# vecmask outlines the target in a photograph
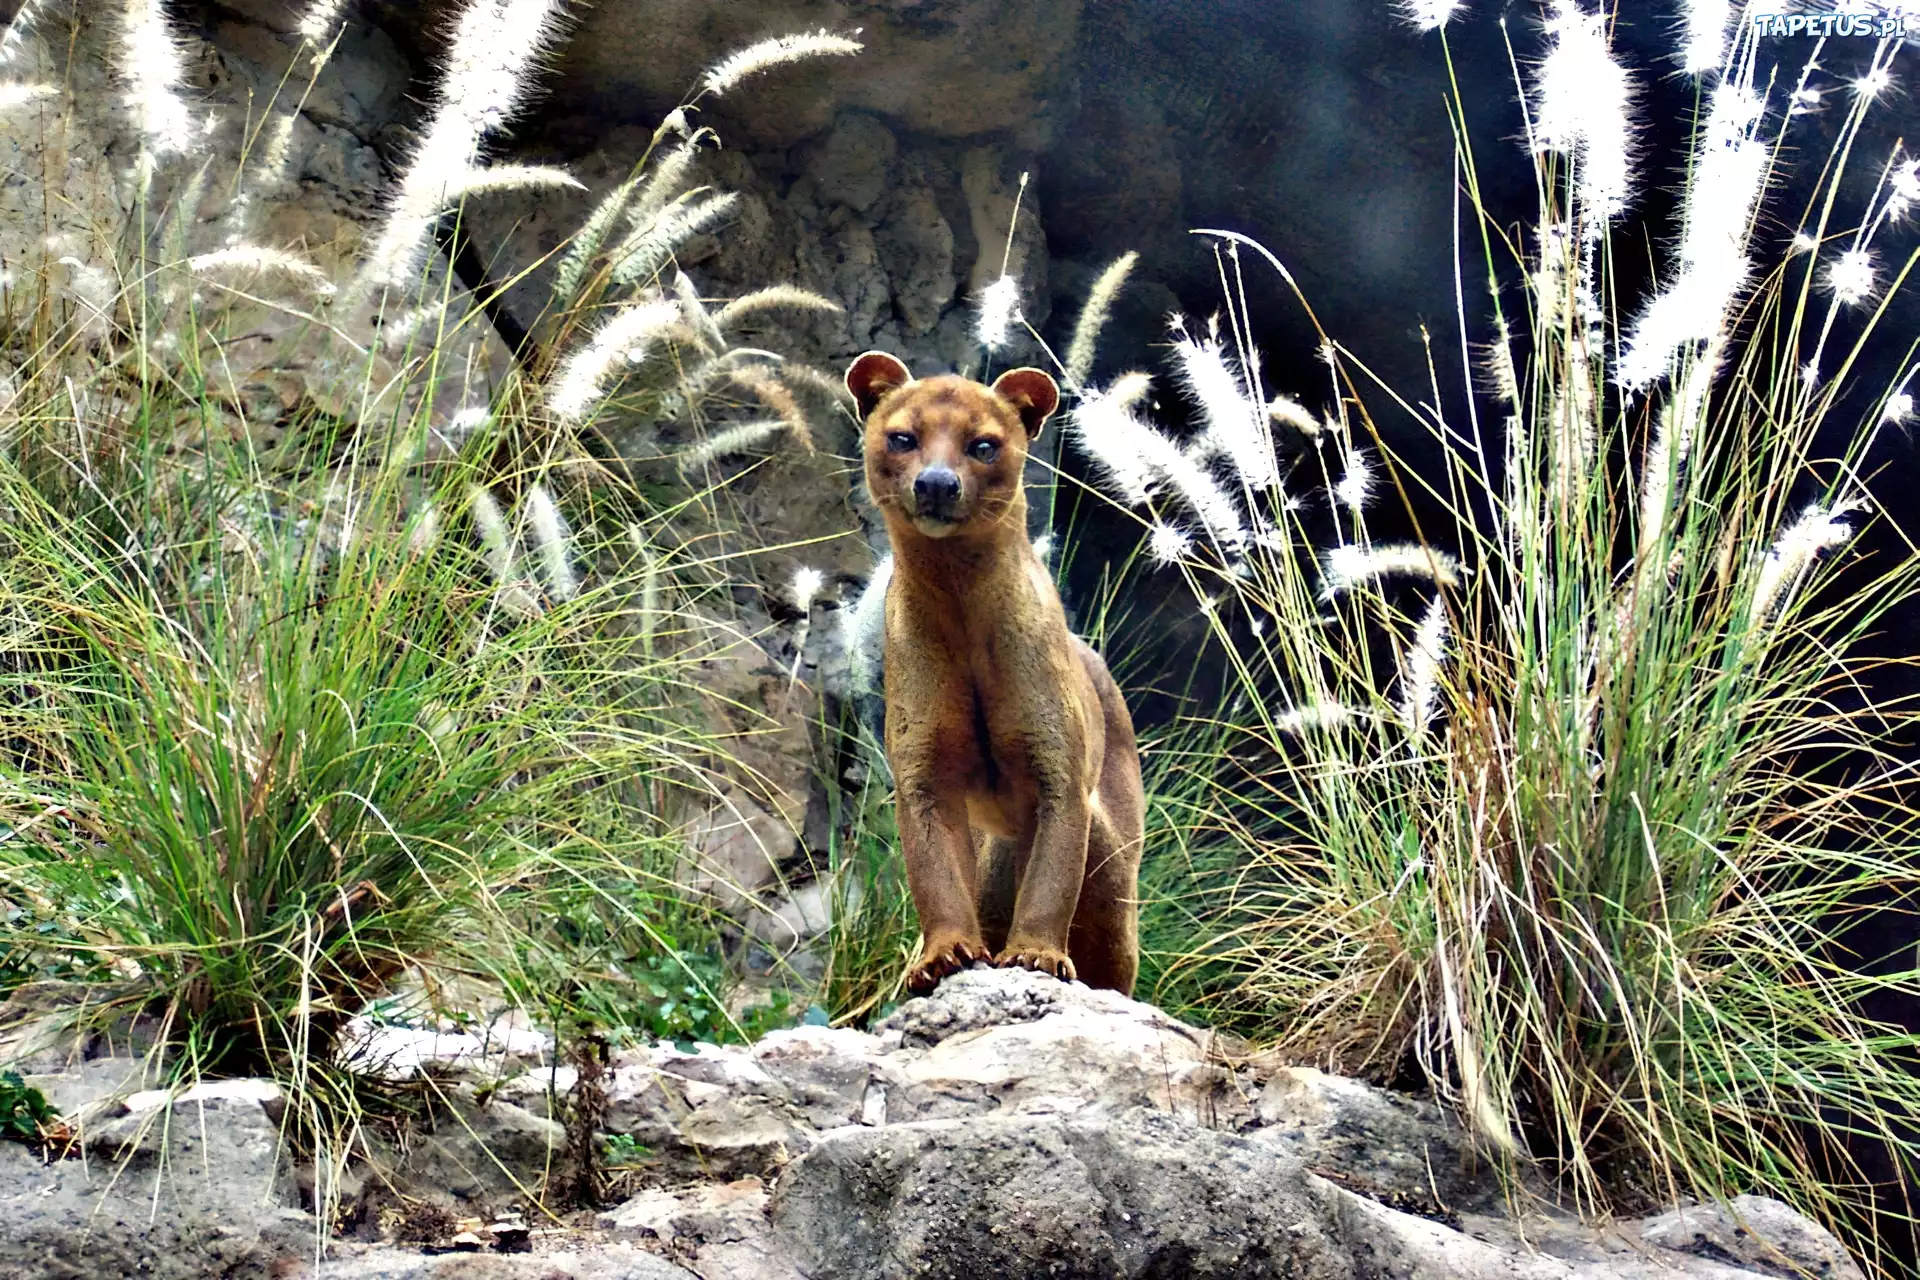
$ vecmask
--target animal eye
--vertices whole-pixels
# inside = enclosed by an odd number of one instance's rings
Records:
[[[971,457],[983,463],[991,463],[999,455],[1000,447],[996,441],[985,438],[973,441],[968,448],[968,452]]]
[[[887,434],[886,441],[889,452],[902,453],[912,451],[916,446],[917,442],[913,434],[902,432],[891,432]]]

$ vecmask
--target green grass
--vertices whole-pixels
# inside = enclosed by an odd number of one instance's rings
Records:
[[[1724,320],[1717,368],[1695,346],[1641,399],[1627,403],[1609,379],[1639,304],[1616,296],[1608,245],[1539,234],[1589,217],[1564,158],[1540,156],[1536,225],[1516,238],[1507,212],[1482,207],[1460,103],[1449,102],[1461,155],[1462,336],[1514,376],[1494,378],[1500,422],[1438,411],[1476,389],[1391,388],[1324,330],[1328,403],[1283,497],[1248,485],[1237,467],[1217,468],[1243,523],[1266,520],[1276,536],[1235,550],[1188,526],[1191,546],[1154,573],[1205,606],[1210,635],[1194,661],[1223,663],[1228,692],[1148,743],[1149,845],[1143,877],[1143,991],[1174,1008],[1336,1067],[1394,1078],[1411,1069],[1454,1106],[1508,1172],[1543,1171],[1572,1203],[1594,1214],[1692,1195],[1775,1194],[1837,1228],[1876,1266],[1905,1211],[1874,1191],[1857,1151],[1877,1147],[1910,1179],[1920,1168],[1920,1038],[1867,1012],[1889,997],[1920,999],[1920,970],[1851,950],[1864,903],[1886,923],[1912,917],[1920,828],[1900,751],[1915,729],[1914,654],[1882,656],[1888,612],[1920,586],[1920,555],[1861,498],[1893,439],[1884,411],[1899,385],[1872,388],[1860,410],[1839,410],[1877,323],[1920,257],[1887,250],[1872,303],[1849,308],[1826,285],[1834,257],[1897,224],[1841,194],[1847,158],[1871,101],[1856,97],[1808,208],[1773,213],[1830,247],[1764,264]],[[1465,567],[1455,575],[1417,549],[1395,573],[1326,595],[1328,550],[1371,556],[1386,546],[1368,530],[1384,505]],[[1262,405],[1242,273],[1286,268],[1257,245],[1222,237],[1223,341],[1250,403]],[[1397,462],[1389,442],[1410,428],[1432,433],[1444,466],[1422,475]],[[1169,475],[1142,520],[1181,528],[1198,507]],[[1372,503],[1351,502],[1334,487],[1364,450],[1382,471]],[[1421,634],[1445,623],[1436,662],[1415,662]],[[1789,164],[1794,144],[1768,130],[1768,164]],[[1850,554],[1869,522],[1878,552]],[[1079,435],[1098,460],[1114,438]],[[1580,319],[1580,281],[1600,300]],[[1116,594],[1149,569],[1125,565]]]
[[[106,302],[90,310],[57,263],[21,263],[0,326],[8,383],[0,409],[0,990],[47,978],[85,993],[63,1016],[121,1039],[136,1024],[171,1077],[265,1072],[289,1091],[289,1132],[325,1168],[339,1167],[367,1110],[407,1104],[341,1069],[332,1052],[344,1026],[404,977],[481,993],[567,1038],[745,1039],[797,1015],[781,998],[729,1014],[736,988],[714,902],[687,891],[684,823],[726,791],[760,786],[705,716],[698,664],[739,633],[730,599],[747,552],[716,550],[724,481],[689,486],[660,430],[672,426],[695,447],[756,399],[780,414],[780,438],[806,443],[806,409],[785,386],[779,357],[733,349],[728,326],[770,306],[831,306],[787,289],[721,316],[685,285],[671,254],[698,227],[663,221],[712,134],[663,128],[560,256],[568,265],[518,359],[463,404],[451,392],[485,307],[429,265],[415,282],[374,281],[344,261],[338,281],[285,252],[272,270],[188,263],[233,235],[248,253],[261,202],[279,197],[271,143],[289,101],[259,104],[237,172],[195,153],[156,163],[131,220],[78,247]],[[300,395],[256,403],[228,362],[264,324]],[[496,77],[435,115],[479,139],[507,112]],[[465,233],[465,204],[418,221],[419,257]],[[181,213],[215,192],[233,201],[217,230]],[[319,45],[306,44],[284,90],[324,64]],[[369,328],[362,303],[409,329]],[[49,129],[89,103],[50,104]],[[629,323],[624,341],[595,343],[611,323]]]

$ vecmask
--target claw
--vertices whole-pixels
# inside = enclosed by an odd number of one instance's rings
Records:
[[[1006,953],[997,958],[996,965],[1003,968],[1018,967],[1045,973],[1064,981],[1077,981],[1077,973],[1071,959],[1061,952],[1048,948],[1029,948]]]
[[[991,957],[983,946],[960,940],[939,944],[929,944],[919,960],[907,975],[906,988],[913,995],[925,995],[931,993],[943,979],[979,961],[990,961]]]

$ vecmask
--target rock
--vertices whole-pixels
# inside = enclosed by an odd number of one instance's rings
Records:
[[[724,909],[746,911],[778,880],[780,866],[797,850],[795,827],[768,813],[754,798],[729,787],[719,803],[690,820],[680,829],[691,863],[676,877],[687,890],[714,898]]]
[[[24,1074],[25,1083],[40,1090],[59,1115],[70,1124],[83,1129],[96,1119],[120,1114],[125,1100],[140,1093],[161,1078],[163,1070],[159,1064],[144,1058],[110,1056],[74,1063],[61,1072]]]
[[[408,1148],[402,1172],[405,1183],[424,1196],[442,1193],[463,1215],[486,1216],[538,1200],[566,1144],[566,1130],[560,1122],[495,1097],[479,1103],[464,1085],[442,1096],[434,1107],[431,1128]]]
[[[876,228],[876,247],[892,287],[894,309],[907,336],[916,338],[933,331],[955,298],[955,236],[931,188],[923,179],[895,188],[885,221]]]
[[[0,1142],[0,1274],[27,1280],[69,1280],[76,1276],[133,1276],[178,1280],[267,1275],[269,1266],[313,1253],[317,1228],[314,1218],[288,1205],[291,1190],[277,1126],[258,1102],[245,1096],[206,1096],[96,1123],[83,1138],[90,1159],[44,1163],[24,1146]]]
[[[463,1074],[470,1078],[499,1077],[550,1061],[554,1046],[551,1036],[526,1024],[523,1015],[509,1011],[476,1031],[394,1025],[357,1015],[345,1024],[337,1051],[338,1062],[357,1073],[389,1080],[409,1080],[424,1072]]]
[[[833,887],[825,881],[814,881],[799,888],[748,917],[746,924],[749,932],[776,954],[791,959],[796,951],[827,932],[832,925]]]
[[[662,1044],[616,1052],[606,1082],[605,1128],[652,1148],[651,1173],[669,1181],[601,1214],[592,1232],[534,1233],[532,1254],[429,1255],[342,1245],[315,1271],[285,1270],[313,1254],[314,1219],[297,1211],[274,1117],[280,1091],[267,1081],[210,1082],[175,1096],[153,1089],[129,1058],[48,1076],[61,1097],[94,1116],[81,1138],[91,1161],[43,1166],[22,1148],[1,1144],[0,1229],[1,1274],[107,1274],[159,1249],[161,1277],[275,1275],[414,1280],[684,1277],[644,1248],[661,1249],[704,1280],[857,1280],[864,1277],[1354,1277],[1369,1280],[1735,1280],[1803,1273],[1861,1280],[1837,1241],[1781,1204],[1749,1198],[1596,1229],[1547,1208],[1517,1220],[1486,1178],[1469,1136],[1433,1105],[1304,1068],[1274,1065],[1138,1002],[1025,971],[971,969],[899,1008],[872,1033],[818,1026],[790,1027],[749,1046]],[[566,1141],[549,1091],[572,1083],[567,1068],[465,1078],[458,1063],[403,1157],[367,1141],[352,1176],[446,1208],[447,1238],[486,1251],[498,1236],[480,1224],[539,1197]],[[162,1216],[147,1216],[157,1186]]]
[[[1733,1262],[1762,1273],[1830,1277],[1834,1280],[1864,1280],[1864,1275],[1836,1238],[1780,1201],[1743,1194],[1727,1205],[1693,1205],[1622,1226],[1620,1233],[1661,1248],[1702,1258]]]
[[[270,1121],[278,1124],[285,1112],[286,1098],[284,1091],[273,1080],[254,1078],[238,1078],[219,1080],[203,1080],[176,1094],[170,1089],[146,1090],[124,1098],[125,1112],[132,1117],[173,1104],[176,1107],[213,1102],[251,1104],[262,1109]]]
[[[802,1026],[769,1032],[752,1049],[756,1063],[787,1087],[790,1097],[811,1124],[822,1130],[862,1121],[874,1092],[879,1041],[874,1037],[849,1028]]]
[[[886,192],[899,143],[878,119],[864,112],[844,112],[822,139],[808,147],[802,173],[814,183],[815,198],[825,204],[838,203],[862,214],[868,213]]]
[[[614,1209],[598,1215],[597,1226],[616,1234],[639,1235],[670,1242],[679,1239],[719,1242],[735,1241],[764,1232],[764,1214],[768,1199],[764,1182],[755,1176],[724,1184],[700,1186],[678,1193],[658,1188],[644,1191]]]
[[[1310,1068],[1285,1066],[1276,1069],[1261,1091],[1255,1109],[1256,1128],[1249,1135],[1280,1150],[1338,1170],[1370,1193],[1382,1192],[1418,1203],[1434,1203],[1455,1210],[1489,1209],[1502,1195],[1492,1164],[1478,1153],[1461,1126],[1431,1101],[1401,1096]]]
[[[809,1276],[845,1280],[889,1280],[904,1276],[1032,1280],[1055,1276],[1361,1280],[1716,1280],[1792,1274],[1784,1266],[1812,1263],[1810,1274],[1859,1275],[1841,1256],[1842,1272],[1818,1246],[1763,1262],[1750,1245],[1739,1256],[1702,1248],[1655,1256],[1617,1246],[1574,1260],[1537,1253],[1515,1236],[1495,1242],[1475,1238],[1444,1222],[1393,1209],[1322,1179],[1266,1144],[1194,1126],[1164,1112],[1138,1107],[1115,1114],[1093,1109],[1066,1116],[982,1116],[832,1131],[789,1169],[776,1188],[771,1207],[776,1237]]]
[[[766,1216],[767,1194],[761,1179],[750,1178],[723,1185],[674,1190],[654,1189],[640,1194],[598,1218],[599,1227],[614,1233],[636,1235],[671,1248],[676,1256],[686,1257],[703,1280],[804,1280],[774,1235]]]
[[[713,62],[765,37],[824,27],[840,33],[858,29],[866,50],[853,58],[818,58],[771,70],[701,104],[704,120],[717,120],[726,137],[766,147],[785,147],[818,133],[844,108],[855,108],[899,121],[914,131],[952,138],[1008,131],[1032,147],[1047,136],[1049,105],[1063,79],[1081,18],[1079,0],[1035,5],[1018,0],[950,0],[937,6],[898,0],[829,0],[800,13],[778,0],[736,0],[719,7],[702,0],[662,0],[642,6],[604,5],[583,12],[578,31],[560,52],[555,98],[606,120],[650,123],[677,104]],[[382,24],[409,32],[422,45],[435,48],[451,0],[417,3],[380,0],[369,8]]]
[[[429,1255],[391,1247],[338,1247],[317,1269],[288,1271],[283,1280],[538,1280],[707,1280],[625,1241],[514,1255],[474,1254]]]
[[[1162,1113],[1139,1109],[1101,1118],[992,1116],[834,1131],[790,1169],[776,1188],[772,1209],[775,1226],[810,1275],[879,1280],[909,1275],[966,1280],[987,1275],[1006,1280],[1059,1275],[1114,1277],[1174,1276],[1239,1280],[1284,1276],[1307,1280],[1345,1280],[1356,1273],[1346,1248],[1327,1231],[1318,1198],[1296,1166],[1256,1143],[1190,1126]]]
[[[1116,1018],[1070,1004],[1039,1019],[965,1031],[952,1035],[888,1073],[888,1121],[990,1112],[1067,1112],[1091,1105],[1108,1109],[1147,1106],[1213,1122],[1213,1096],[1221,1077],[1205,1060],[1204,1040],[1187,1029],[1158,1026],[1148,1019]]]

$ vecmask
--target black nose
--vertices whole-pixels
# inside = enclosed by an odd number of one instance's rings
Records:
[[[961,492],[961,480],[955,472],[945,467],[930,467],[920,472],[914,482],[914,491],[919,514],[928,516],[941,517],[951,513]]]

